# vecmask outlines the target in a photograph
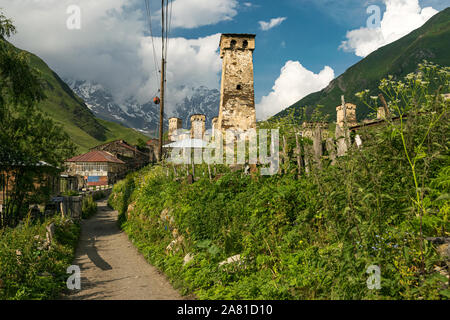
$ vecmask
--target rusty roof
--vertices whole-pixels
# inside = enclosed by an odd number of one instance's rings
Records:
[[[108,152],[104,151],[99,151],[95,150],[89,152],[85,154],[79,155],[65,161],[68,162],[102,162],[115,163],[124,164],[126,163],[117,158],[112,154]]]

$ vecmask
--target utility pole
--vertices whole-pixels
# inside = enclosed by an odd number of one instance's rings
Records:
[[[166,59],[162,58],[161,75],[161,88],[160,109],[160,113],[159,134],[159,158],[160,162],[162,160],[163,144],[163,130],[164,110],[164,97],[165,77],[165,60]]]
[[[161,36],[162,42],[162,50],[161,77],[160,108],[160,112],[159,135],[159,151],[158,149],[159,157],[158,161],[162,161],[163,149],[163,132],[164,110],[164,99],[165,77],[165,37],[164,33],[165,21],[165,17],[164,0],[161,1],[162,5],[161,7],[162,17],[161,23],[162,27],[162,32]]]

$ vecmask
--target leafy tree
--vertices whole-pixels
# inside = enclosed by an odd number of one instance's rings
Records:
[[[48,194],[50,190],[43,188],[36,191],[35,182],[42,182],[61,167],[65,159],[74,153],[75,148],[68,135],[64,132],[62,127],[56,124],[38,109],[37,103],[45,98],[44,92],[39,72],[29,65],[27,54],[16,49],[7,42],[5,38],[13,35],[16,30],[11,20],[6,18],[0,11],[0,170],[0,188],[4,201],[4,208],[0,222],[0,226],[15,224],[21,219],[26,212],[26,204],[33,200],[37,201],[36,196],[40,193]],[[45,161],[48,165],[38,167],[39,161]]]

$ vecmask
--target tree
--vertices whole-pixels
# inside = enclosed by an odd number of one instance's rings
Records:
[[[0,11],[0,188],[4,201],[4,208],[0,221],[0,227],[7,225],[14,225],[26,214],[27,208],[26,204],[40,192],[49,193],[45,189],[37,190],[35,182],[41,181],[45,177],[42,162],[49,164],[45,168],[57,171],[61,168],[64,161],[74,153],[75,147],[61,126],[57,125],[39,110],[38,103],[45,99],[44,89],[40,78],[39,71],[30,66],[27,53],[17,49],[6,41],[5,37],[8,38],[15,34],[16,30],[11,20]]]

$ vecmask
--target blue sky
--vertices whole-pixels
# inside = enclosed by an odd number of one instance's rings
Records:
[[[172,28],[168,62],[168,111],[192,92],[192,88],[202,85],[212,88],[219,88],[221,62],[217,50],[221,33],[256,33],[256,49],[254,53],[255,97],[258,118],[263,119],[282,110],[306,95],[324,88],[331,80],[374,50],[397,39],[423,24],[433,15],[450,5],[450,0],[278,0],[174,0]],[[68,78],[97,82],[111,90],[118,102],[131,96],[142,102],[150,100],[160,85],[154,62],[160,60],[159,39],[155,39],[156,53],[154,57],[146,19],[144,0],[21,0],[0,0],[0,7],[4,8],[6,15],[12,17],[20,32],[11,41],[16,45],[40,55],[59,75]],[[80,7],[82,27],[78,30],[67,30],[68,6],[74,4]],[[366,22],[369,16],[366,11],[370,5],[379,5],[381,26],[368,30]],[[150,0],[155,36],[161,35],[157,12],[161,4],[161,0]],[[280,22],[267,30],[262,30],[261,21],[268,26],[271,20]]]
[[[280,70],[288,60],[300,61],[303,66],[315,73],[320,72],[326,64],[334,69],[336,76],[340,75],[348,68],[362,59],[353,53],[338,49],[349,30],[359,28],[364,25],[369,16],[366,12],[367,7],[372,4],[379,5],[383,13],[386,7],[383,1],[366,1],[344,0],[340,1],[324,0],[283,0],[279,1],[263,0],[241,1],[238,13],[232,20],[220,22],[214,25],[204,26],[193,29],[183,29],[175,28],[171,35],[189,38],[195,38],[215,33],[253,33],[257,35],[257,43],[254,55],[255,77],[255,95],[257,101],[269,92],[280,73]],[[287,17],[285,21],[278,26],[266,31],[261,30],[258,21],[267,21],[275,17]],[[440,0],[438,1],[420,1],[421,7],[430,6],[440,11],[450,5],[450,0]],[[248,7],[242,4],[245,2],[252,5]]]

